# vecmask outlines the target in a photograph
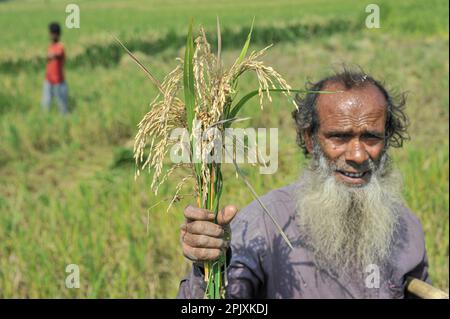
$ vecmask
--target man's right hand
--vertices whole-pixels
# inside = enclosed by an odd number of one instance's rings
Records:
[[[222,249],[227,249],[230,243],[225,237],[225,234],[230,232],[229,224],[238,211],[237,207],[233,205],[228,205],[218,213],[217,220],[218,224],[214,224],[214,213],[205,209],[198,208],[188,205],[184,210],[185,222],[181,227],[181,241],[184,256],[190,260],[196,262],[211,261],[216,260],[220,256]],[[230,238],[231,236],[226,236]]]

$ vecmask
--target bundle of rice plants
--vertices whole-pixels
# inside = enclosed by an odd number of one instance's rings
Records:
[[[221,133],[238,119],[239,112],[252,97],[258,96],[261,110],[265,100],[272,101],[271,92],[284,93],[289,99],[292,92],[305,93],[305,90],[293,90],[279,73],[269,66],[265,65],[261,59],[270,47],[248,53],[253,27],[253,23],[245,43],[239,55],[231,67],[225,68],[221,59],[221,37],[219,20],[217,22],[217,52],[213,53],[203,28],[200,28],[198,36],[194,39],[191,22],[187,36],[184,59],[177,59],[178,64],[160,83],[126,48],[121,42],[117,40],[145,73],[158,90],[158,94],[150,105],[150,109],[138,125],[138,132],[135,138],[134,155],[137,166],[136,177],[143,170],[147,168],[153,172],[151,188],[156,195],[159,188],[176,169],[186,168],[188,172],[177,185],[169,207],[181,197],[180,192],[184,184],[191,178],[195,181],[195,192],[198,206],[213,211],[217,217],[223,184],[223,180],[221,167],[222,163],[205,160],[215,151],[207,147],[211,139],[202,140],[199,148],[194,141],[196,133],[215,127]],[[218,260],[205,263],[205,279],[207,283],[206,296],[211,299],[223,298],[226,284],[225,251]],[[189,144],[186,148],[190,159],[189,163],[178,163],[165,166],[164,162],[170,147],[179,141],[171,139],[171,131],[176,128],[186,128],[189,133]],[[258,88],[237,100],[238,81],[245,73],[254,72],[259,84]],[[261,201],[233,157],[233,163],[237,173],[271,219],[288,245],[293,247],[279,225]],[[193,159],[200,158],[199,162]]]

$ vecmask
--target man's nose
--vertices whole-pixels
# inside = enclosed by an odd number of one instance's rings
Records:
[[[359,165],[365,164],[369,157],[363,144],[358,140],[360,139],[355,139],[351,141],[350,141],[346,154],[345,154],[347,162]]]

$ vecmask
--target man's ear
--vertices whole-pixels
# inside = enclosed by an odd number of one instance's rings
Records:
[[[303,132],[303,136],[305,141],[305,145],[307,150],[309,154],[312,154],[313,150],[313,143],[312,134],[310,129],[308,129]]]

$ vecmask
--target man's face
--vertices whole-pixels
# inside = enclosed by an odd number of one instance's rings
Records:
[[[350,186],[363,186],[369,182],[375,166],[369,164],[377,162],[383,153],[385,142],[386,100],[378,88],[371,84],[358,88],[354,88],[346,91],[341,84],[330,83],[323,89],[329,91],[343,91],[336,93],[319,95],[316,105],[320,124],[317,133],[317,139],[324,154],[333,165],[336,179]],[[312,153],[313,145],[311,137],[307,139],[308,150]]]

